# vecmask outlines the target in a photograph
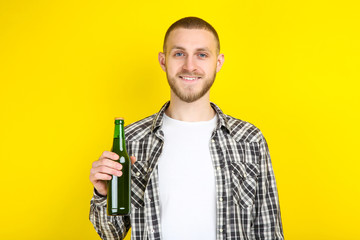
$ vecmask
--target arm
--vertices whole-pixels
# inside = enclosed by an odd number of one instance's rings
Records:
[[[111,179],[112,175],[121,176],[122,174],[121,170],[123,166],[119,163],[112,160],[118,160],[119,156],[116,154],[105,150],[98,160],[94,161],[91,168],[90,173],[90,180],[94,186],[94,192],[93,197],[90,204],[90,213],[89,218],[93,225],[94,225],[95,229],[102,239],[123,239],[126,235],[130,227],[130,216],[108,216],[106,208],[107,206],[107,201],[106,197],[107,193],[107,183],[106,181]],[[136,158],[132,156],[131,158],[132,164],[136,161]]]
[[[95,229],[101,238],[102,239],[124,239],[126,235],[130,228],[130,216],[108,216],[106,212],[106,197],[100,195],[94,188],[94,193],[90,205],[90,213],[89,218],[93,225]]]
[[[284,238],[281,218],[279,202],[278,195],[275,178],[271,162],[268,146],[266,140],[260,132],[261,138],[259,143],[260,159],[259,163],[260,169],[260,174],[258,179],[258,183],[255,200],[255,218],[253,223],[252,232],[252,239],[260,240],[283,240]]]

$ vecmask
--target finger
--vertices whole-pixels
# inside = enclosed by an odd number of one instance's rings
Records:
[[[107,166],[102,165],[94,169],[93,170],[93,174],[96,175],[96,173],[101,173],[110,175],[121,176],[122,174],[123,173],[119,170],[116,170],[112,168],[107,167]]]
[[[129,158],[131,159],[131,163],[134,164],[136,161],[136,157],[132,156]]]
[[[121,170],[122,169],[122,165],[118,162],[105,158],[103,159],[98,160],[94,162],[93,163],[93,168],[96,168],[100,166],[104,166],[103,165],[108,167],[111,168],[118,170]]]
[[[91,182],[95,182],[101,180],[105,181],[106,180],[111,180],[112,176],[110,175],[98,172],[91,177],[90,178]]]
[[[118,160],[119,158],[119,157],[116,153],[108,151],[104,151],[100,157],[99,160],[102,159],[106,158],[114,160]]]

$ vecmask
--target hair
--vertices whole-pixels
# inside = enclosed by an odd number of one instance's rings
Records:
[[[209,23],[202,19],[197,17],[186,17],[177,21],[170,26],[167,31],[165,35],[163,46],[163,50],[166,55],[166,42],[168,38],[168,37],[172,31],[179,28],[192,29],[201,29],[206,30],[212,32],[217,42],[217,47],[218,53],[220,50],[220,43],[218,35],[216,31]]]

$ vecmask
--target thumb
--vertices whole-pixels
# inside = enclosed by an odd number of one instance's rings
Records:
[[[131,159],[131,163],[134,164],[136,160],[136,157],[132,156],[129,158]]]

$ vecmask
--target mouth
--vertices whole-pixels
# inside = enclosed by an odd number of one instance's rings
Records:
[[[202,77],[190,76],[179,76],[180,78],[186,81],[191,82],[199,79]]]

